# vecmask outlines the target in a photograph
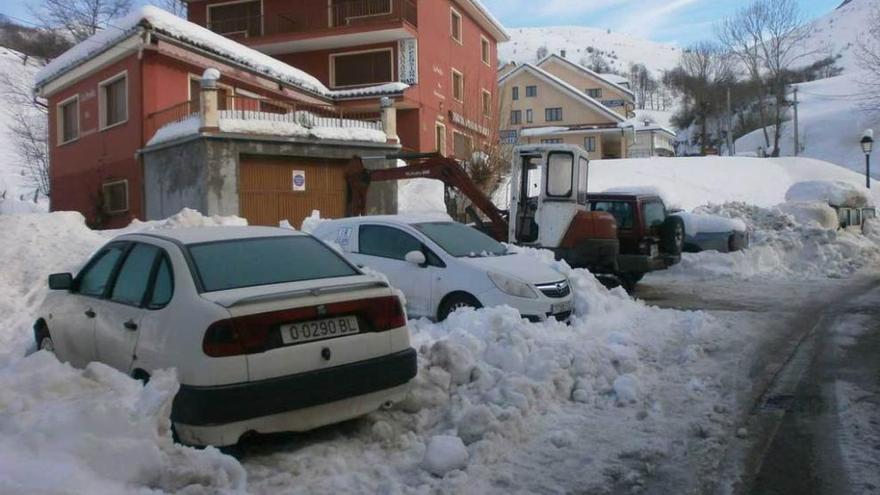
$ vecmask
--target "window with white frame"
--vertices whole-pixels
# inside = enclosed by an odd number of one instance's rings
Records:
[[[99,95],[100,117],[101,128],[108,128],[125,122],[128,118],[127,73],[124,72],[99,84]]]
[[[512,99],[515,100],[519,100],[519,87],[514,86],[513,88],[512,86]]]
[[[491,47],[490,43],[488,39],[481,35],[481,59],[484,64],[490,65],[491,55]]]
[[[481,106],[483,114],[487,116],[491,114],[492,104],[492,100],[491,93],[487,90],[483,89],[481,93]]]
[[[453,69],[452,72],[452,95],[455,100],[462,102],[464,95],[464,78],[463,74]]]
[[[522,120],[522,114],[521,110],[512,110],[511,113],[510,120],[510,124],[513,125],[517,125],[521,124]]]
[[[462,43],[462,16],[456,10],[452,9],[450,11],[450,20],[451,26],[450,28],[451,38],[459,43]]]
[[[559,138],[548,138],[544,139],[541,139],[541,143],[544,144],[561,144],[563,143],[563,139]]]
[[[597,151],[596,143],[597,143],[595,136],[586,136],[584,142],[584,146],[585,150],[589,152],[593,152]]]
[[[79,101],[78,96],[74,96],[63,101],[57,105],[58,139],[58,144],[62,144],[76,140],[79,136]]]
[[[563,121],[562,107],[554,107],[552,108],[545,108],[545,121],[549,122]]]
[[[465,134],[453,130],[453,145],[454,149],[453,152],[455,157],[462,160],[469,160],[472,154],[473,146],[471,137]]]
[[[602,98],[602,89],[600,88],[592,88],[586,90],[587,95],[592,98],[597,99]]]
[[[435,125],[435,150],[439,153],[444,156],[446,155],[446,127],[443,123],[437,122]]]
[[[103,207],[106,213],[115,214],[127,212],[129,209],[128,180],[117,180],[115,181],[106,182],[102,185],[103,203]]]
[[[527,97],[537,97],[537,86],[531,85],[533,86],[526,86],[525,95]]]
[[[531,109],[527,109],[526,112],[526,123],[533,123],[533,110]]]

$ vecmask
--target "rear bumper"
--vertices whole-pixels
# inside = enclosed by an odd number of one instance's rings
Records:
[[[206,426],[230,423],[309,408],[404,385],[417,375],[417,352],[411,348],[393,354],[324,369],[260,381],[209,387],[182,385],[174,399],[171,418],[173,422],[194,426]]]
[[[591,239],[582,243],[575,247],[567,248],[557,248],[553,249],[555,256],[557,260],[565,260],[572,268],[586,268],[598,272],[613,272],[617,271],[617,267],[619,251],[619,239]]]
[[[618,256],[619,273],[645,273],[659,270],[663,270],[679,262],[681,256],[667,256],[651,257],[647,255],[622,255]]]

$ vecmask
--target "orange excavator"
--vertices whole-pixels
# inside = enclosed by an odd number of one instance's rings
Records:
[[[372,158],[404,161],[406,166],[384,169],[366,169],[362,157],[354,157],[345,171],[350,193],[347,210],[349,217],[366,214],[366,199],[370,184],[374,182],[424,178],[439,180],[469,200],[471,204],[466,210],[476,227],[501,242],[552,250],[557,259],[564,259],[572,267],[589,269],[597,273],[614,273],[618,270],[617,260],[619,249],[617,227],[614,217],[606,212],[590,211],[586,199],[588,168],[589,161],[584,150],[576,146],[555,144],[521,146],[514,150],[510,188],[510,211],[502,211],[474,183],[456,160],[436,153],[403,153]]]

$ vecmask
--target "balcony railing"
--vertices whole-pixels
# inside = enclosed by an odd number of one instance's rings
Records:
[[[311,105],[291,100],[276,100],[237,96],[221,96],[218,101],[220,121],[247,121],[255,124],[254,129],[267,129],[266,134],[272,134],[272,126],[276,124],[294,124],[305,129],[367,129],[383,131],[381,112],[359,112],[349,111],[330,106]],[[167,125],[180,122],[200,115],[199,101],[193,99],[147,115],[145,123],[145,142],[149,141],[159,129]]]
[[[311,3],[296,11],[238,18],[213,20],[206,25],[208,29],[231,38],[238,39],[285,33],[306,33],[338,28],[367,26],[397,22],[405,22],[417,28],[418,11],[416,0],[346,0],[334,3],[330,6]]]

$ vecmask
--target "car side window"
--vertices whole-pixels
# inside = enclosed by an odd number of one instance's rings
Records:
[[[163,255],[160,260],[153,284],[152,292],[148,304],[148,308],[153,309],[158,309],[163,307],[169,303],[173,295],[173,278],[169,262],[167,257]]]
[[[123,254],[127,246],[123,245],[114,245],[106,248],[103,252],[99,253],[95,259],[78,277],[78,292],[83,295],[95,297],[102,297],[112,274],[119,260]]]
[[[422,243],[411,235],[396,228],[376,225],[361,225],[358,233],[359,241],[359,254],[368,255],[401,260],[405,259],[406,254],[412,251],[422,251]]]
[[[110,299],[115,302],[128,305],[140,306],[143,301],[156,258],[159,253],[159,248],[147,244],[137,243],[129,252],[115,280]]]
[[[662,226],[665,221],[666,215],[665,207],[661,202],[655,201],[650,201],[645,203],[644,208],[644,221],[646,227],[653,227]]]

